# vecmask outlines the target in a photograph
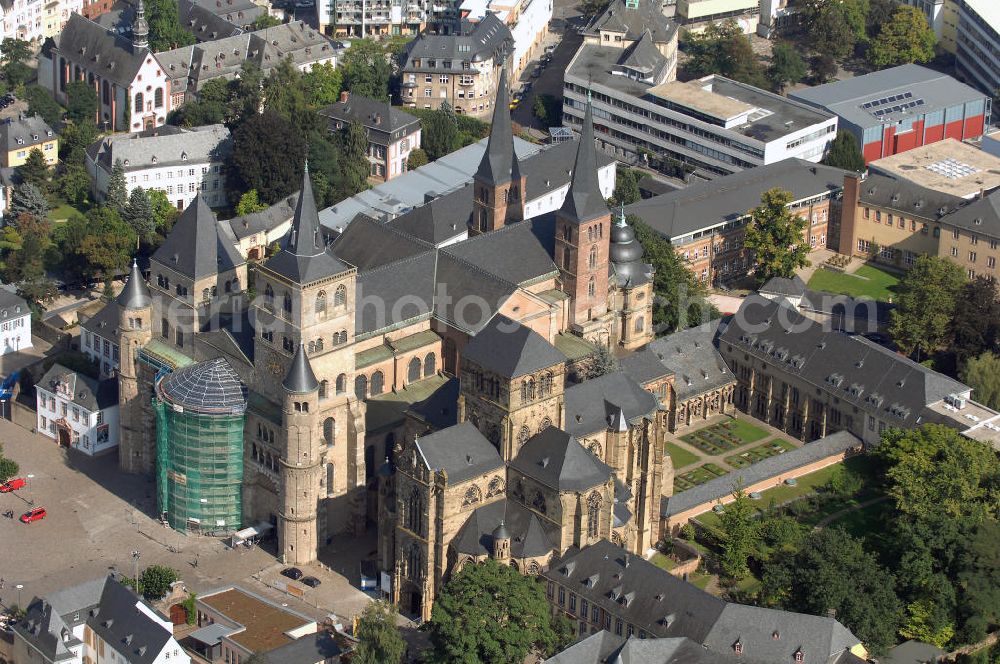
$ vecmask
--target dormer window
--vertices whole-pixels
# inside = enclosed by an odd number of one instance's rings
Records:
[[[127,167],[128,166],[130,165],[130,160],[127,159],[123,161],[123,165]]]
[[[158,162],[158,158],[156,156],[152,156],[151,159],[151,163],[155,164]]]
[[[733,649],[735,654],[739,655],[743,654],[743,646],[742,641],[738,640],[733,644]]]
[[[796,663],[800,663],[804,662],[804,654],[800,647],[794,652],[794,660]]]

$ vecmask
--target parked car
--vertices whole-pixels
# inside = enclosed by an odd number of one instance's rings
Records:
[[[26,479],[22,478],[14,478],[0,485],[0,493],[8,493],[17,490],[26,486]]]
[[[531,75],[532,78],[537,78],[541,75],[542,71],[542,70],[541,66],[537,66],[532,70]]]
[[[520,91],[521,98],[527,95],[534,85],[532,81],[525,82]]]
[[[541,62],[544,64],[547,64],[551,62],[553,58],[552,54],[550,52],[546,52],[541,58]]]
[[[305,585],[311,588],[315,588],[321,585],[321,581],[315,577],[309,576],[301,578],[300,582]]]
[[[303,576],[303,572],[298,568],[294,567],[290,567],[285,569],[281,571],[281,574],[293,580],[300,580]]]
[[[44,507],[36,507],[21,515],[20,521],[27,524],[44,518],[48,515]]]

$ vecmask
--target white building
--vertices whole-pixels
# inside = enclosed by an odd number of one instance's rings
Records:
[[[20,39],[26,41],[40,41],[45,38],[57,35],[67,22],[71,14],[83,12],[83,0],[12,0],[14,1],[0,3],[0,27],[2,31],[0,38]]]
[[[995,97],[1000,86],[1000,3],[996,0],[964,0],[958,11],[959,17],[956,43],[956,69],[960,79]]]
[[[190,658],[173,636],[173,625],[127,587],[108,575],[51,594],[43,598],[34,598],[28,606],[25,619],[14,626],[13,662],[41,662],[45,664],[84,664],[111,662],[118,664],[190,664]]]
[[[544,39],[548,32],[548,27],[553,15],[553,7],[552,0],[463,0],[458,8],[463,18],[475,22],[483,20],[487,14],[495,14],[510,30],[513,40],[513,50],[510,61],[513,70],[512,78],[516,80],[527,65],[538,56]]]
[[[88,146],[86,164],[98,199],[105,199],[112,171],[116,162],[120,161],[125,171],[126,183],[130,193],[136,187],[162,191],[178,209],[185,209],[199,192],[204,192],[207,204],[217,207],[227,205],[225,167],[232,151],[232,141],[229,130],[223,125],[209,125],[187,129],[169,126],[139,133],[110,135]]]
[[[116,379],[96,380],[55,363],[36,385],[37,431],[67,447],[72,447],[88,455],[93,456],[115,448],[118,444],[118,391]]]
[[[15,294],[0,288],[0,356],[32,347],[31,326],[31,311],[26,302]]]

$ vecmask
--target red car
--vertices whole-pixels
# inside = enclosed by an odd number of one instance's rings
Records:
[[[34,508],[20,516],[20,521],[24,523],[29,523],[43,519],[47,514],[46,510],[41,507]]]
[[[12,492],[25,486],[27,481],[23,478],[14,478],[0,485],[0,493],[5,493]]]

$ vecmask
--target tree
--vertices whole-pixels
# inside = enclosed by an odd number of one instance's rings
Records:
[[[392,606],[384,602],[376,601],[367,605],[358,620],[355,636],[359,641],[351,660],[357,664],[398,664],[406,650],[406,645],[395,624],[396,613]]]
[[[616,205],[628,205],[640,200],[641,196],[638,184],[639,180],[645,175],[640,171],[621,167],[616,170],[616,182],[612,197],[612,202]]]
[[[267,28],[275,27],[283,24],[279,19],[268,14],[262,14],[256,18],[252,25],[254,31],[263,30]]]
[[[539,651],[547,656],[561,645],[545,597],[543,587],[532,577],[523,576],[513,569],[490,558],[483,564],[466,564],[446,585],[434,604],[430,629],[432,648],[429,654],[429,661],[436,664],[448,664],[459,662],[490,664],[520,664],[530,652]]]
[[[91,185],[89,176],[84,166],[73,164],[67,166],[64,172],[57,178],[57,188],[60,195],[74,207],[83,208],[89,204]]]
[[[939,648],[944,648],[954,635],[955,629],[953,622],[939,626],[933,625],[933,617],[934,607],[926,600],[919,600],[906,605],[906,620],[899,630],[901,637],[931,644]]]
[[[332,186],[334,200],[342,200],[368,188],[367,178],[370,171],[370,167],[367,157],[368,139],[364,129],[359,123],[353,123],[337,134],[335,144],[338,152],[337,169],[333,175]]]
[[[868,51],[868,59],[874,67],[882,68],[909,63],[924,63],[933,59],[936,37],[922,10],[916,7],[901,5],[895,11],[891,20],[883,25],[876,39],[872,41]]]
[[[835,76],[838,72],[838,66],[834,57],[828,53],[821,53],[811,58],[810,67],[814,79],[817,84],[822,84],[827,82]]]
[[[545,93],[535,95],[533,110],[534,116],[539,119],[546,128],[562,124],[562,99]]]
[[[426,152],[421,148],[415,148],[410,153],[407,159],[407,170],[412,170],[427,164],[430,161]]]
[[[178,4],[176,0],[147,0],[145,4],[146,16],[149,29],[148,41],[150,50],[156,53],[194,44],[196,40],[193,34],[187,31],[182,27],[179,16]]]
[[[389,83],[392,73],[392,67],[383,46],[371,39],[354,41],[341,60],[344,73],[344,87],[353,93],[381,101],[389,101]]]
[[[95,123],[98,106],[97,94],[93,86],[82,80],[69,82],[66,86],[67,108],[66,113],[68,119],[78,124],[87,123]]]
[[[240,198],[235,210],[237,216],[242,216],[256,212],[262,211],[267,209],[268,205],[260,202],[256,190],[253,189],[244,193]]]
[[[896,0],[869,0],[869,9],[866,21],[866,33],[870,39],[876,38],[885,24],[892,20],[893,15],[899,6]]]
[[[766,81],[763,69],[749,42],[738,23],[732,19],[711,23],[701,34],[685,33],[683,38],[685,50],[692,56],[687,65],[689,73],[699,76],[717,73],[732,79],[760,87],[765,87]]]
[[[905,354],[917,353],[918,362],[922,353],[930,353],[946,345],[951,339],[951,324],[955,311],[955,304],[967,279],[962,267],[944,258],[922,255],[900,281],[897,287],[896,307],[891,313],[889,333],[893,340]]]
[[[761,205],[751,211],[751,219],[746,229],[744,244],[747,250],[755,255],[756,264],[754,274],[759,283],[763,284],[773,277],[791,278],[797,269],[809,265],[807,258],[810,246],[803,240],[803,234],[808,226],[808,220],[789,211],[788,206],[792,199],[792,193],[776,188],[765,192],[761,198]]]
[[[581,12],[583,16],[588,22],[595,17],[601,14],[606,10],[610,3],[610,0],[582,0],[580,7]]]
[[[0,482],[5,482],[18,474],[20,470],[19,465],[13,460],[0,455]]]
[[[84,261],[80,269],[86,275],[107,277],[125,272],[132,259],[137,241],[135,233],[113,208],[105,206],[92,209],[86,214],[84,235],[78,245],[69,249]]]
[[[835,138],[831,143],[828,151],[822,160],[823,164],[851,171],[860,172],[865,170],[864,158],[852,133],[846,130],[839,130]]]
[[[299,189],[306,152],[304,137],[279,114],[267,108],[262,114],[251,116],[235,131],[232,161],[241,190],[256,189],[261,200],[270,205]]]
[[[618,362],[606,346],[598,345],[595,350],[588,358],[583,371],[583,379],[588,380],[600,377],[618,370]]]
[[[17,168],[23,182],[30,183],[38,187],[40,191],[44,191],[47,187],[50,173],[50,168],[41,149],[34,147],[30,151],[24,163]]]
[[[0,53],[2,53],[0,60],[5,65],[13,63],[23,63],[31,57],[31,45],[27,41],[15,38],[5,37],[0,44]]]
[[[302,73],[294,65],[290,57],[281,61],[271,72],[264,82],[263,93],[265,109],[278,113],[289,123],[302,133],[307,133],[319,123],[319,117],[307,107],[306,99],[302,83]]]
[[[98,138],[98,130],[95,124],[91,122],[86,122],[79,124],[69,122],[63,128],[59,137],[59,147],[60,157],[64,163],[74,165],[85,166],[86,149]]]
[[[107,186],[106,203],[120,213],[124,210],[128,202],[128,192],[125,174],[124,167],[120,159],[115,159]]]
[[[786,85],[799,83],[806,75],[808,69],[805,62],[799,54],[797,49],[788,43],[779,43],[773,46],[770,66],[767,71],[767,76],[775,90],[779,93],[783,91]]]
[[[54,128],[58,126],[62,119],[63,109],[46,89],[38,85],[30,85],[25,88],[24,98],[28,103],[28,112],[32,115],[40,115],[49,126]]]
[[[826,53],[837,59],[842,59],[853,53],[856,44],[867,40],[866,24],[869,7],[868,0],[810,0],[801,7],[800,13],[803,23],[807,28],[813,49],[819,53]]]
[[[760,525],[756,518],[756,509],[743,489],[742,485],[737,485],[732,494],[734,501],[725,506],[720,518],[723,533],[722,550],[720,561],[722,570],[725,575],[734,580],[741,580],[749,573],[748,558],[759,545]]]
[[[170,201],[165,193],[159,190],[153,189],[147,192],[150,202],[155,227],[158,234],[165,237],[170,231],[180,212]]]
[[[137,186],[132,191],[125,209],[122,213],[122,218],[130,227],[140,241],[149,243],[156,229],[151,202],[142,187]]]
[[[427,154],[428,158],[432,161],[448,154],[455,150],[457,146],[457,125],[448,103],[442,103],[441,107],[433,111],[428,118],[422,121],[421,145]]]
[[[241,107],[235,101],[234,84],[222,77],[209,80],[201,89],[196,100],[185,103],[181,108],[173,112],[171,122],[178,125],[187,127],[221,123],[225,122],[234,123],[239,119]]]
[[[170,590],[170,586],[179,579],[177,571],[169,567],[158,565],[151,565],[143,570],[140,575],[138,581],[138,585],[142,595],[145,599],[154,601],[162,599]]]
[[[831,610],[835,610],[837,619],[860,639],[874,655],[881,655],[896,642],[895,634],[901,618],[901,605],[895,593],[893,576],[863,549],[861,542],[839,528],[826,528],[810,534],[797,551],[776,556],[764,566],[762,595],[768,603],[789,610],[825,616]]]
[[[995,519],[983,523],[975,529],[967,551],[963,555],[961,563],[962,569],[958,579],[963,592],[959,603],[964,621],[964,643],[978,640],[985,636],[989,626],[1000,622],[1000,526]]]
[[[18,221],[22,215],[28,215],[38,219],[46,219],[50,209],[48,200],[38,187],[28,182],[13,187],[8,215]]]
[[[952,348],[960,365],[967,360],[988,350],[996,349],[1000,336],[1000,297],[998,297],[997,282],[992,276],[978,275],[967,283],[960,292],[951,325],[953,337]]]
[[[47,218],[23,213],[14,219],[17,247],[8,252],[4,264],[4,276],[7,281],[18,282],[43,278],[45,273],[46,254],[51,246],[52,224]],[[8,239],[16,239],[8,236]]]
[[[960,372],[960,376],[963,382],[973,388],[973,393],[977,401],[994,409],[1000,408],[1000,356],[991,351],[986,351],[979,356],[970,358],[966,361]]]
[[[302,82],[307,102],[311,107],[322,107],[337,102],[343,85],[343,78],[341,70],[333,67],[330,62],[319,65],[314,64],[310,70],[302,74]]]

